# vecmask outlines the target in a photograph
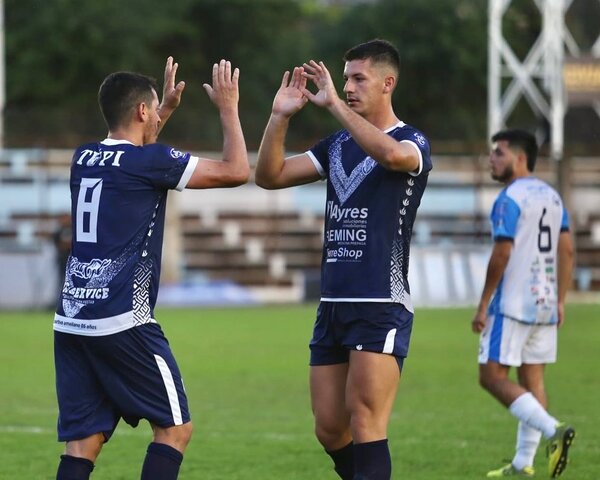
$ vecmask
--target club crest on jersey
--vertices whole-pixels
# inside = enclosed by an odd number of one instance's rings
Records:
[[[181,158],[185,156],[185,153],[182,152],[173,148],[171,148],[169,153],[172,157],[172,158],[176,159]]]
[[[361,162],[363,173],[366,174],[370,173],[372,169],[376,166],[377,162],[369,156],[368,156]]]
[[[414,136],[417,141],[421,146],[425,146],[425,140],[424,136],[419,133],[414,133]]]

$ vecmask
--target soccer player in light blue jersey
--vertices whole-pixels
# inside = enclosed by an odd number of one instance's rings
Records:
[[[552,187],[532,175],[535,166],[538,150],[535,138],[530,133],[520,130],[505,130],[493,135],[490,161],[492,178],[506,185],[496,200],[491,213],[492,231],[494,244],[479,305],[472,323],[473,332],[480,333],[479,363],[480,367],[480,384],[519,420],[516,453],[511,463],[501,468],[488,472],[487,477],[519,476],[530,477],[534,476],[533,461],[542,434],[548,440],[547,447],[550,477],[558,477],[567,466],[568,451],[575,435],[574,429],[551,416],[547,411],[547,397],[544,384],[544,365],[556,362],[557,346],[557,329],[564,323],[564,305],[566,293],[571,281],[573,262],[573,249],[567,212],[559,195]],[[517,367],[518,383],[508,378],[510,367]]]
[[[329,72],[322,62],[311,61],[285,73],[273,103],[272,112],[260,146],[255,178],[258,185],[268,189],[277,189],[327,179],[326,217],[321,280],[321,300],[310,346],[310,389],[316,436],[334,462],[334,469],[342,479],[387,480],[391,479],[391,461],[387,438],[387,427],[399,383],[403,359],[407,356],[413,317],[413,310],[407,278],[412,226],[432,167],[428,140],[420,131],[400,120],[392,108],[392,95],[398,84],[400,62],[398,51],[390,42],[377,39],[353,47],[345,53],[344,84],[345,101],[339,97]],[[305,153],[285,158],[284,142],[290,118],[309,102],[325,109],[341,124],[342,129],[325,138]],[[307,88],[307,81],[316,89],[316,94]]]
[[[67,443],[57,471],[57,480],[87,480],[104,443],[109,440],[120,419],[135,427],[141,419],[149,420],[154,437],[148,447],[141,475],[142,480],[173,480],[177,478],[184,451],[191,437],[192,427],[182,377],[167,340],[155,318],[154,311],[158,290],[167,193],[170,189],[232,187],[245,183],[250,175],[246,147],[238,114],[239,70],[223,59],[212,67],[212,84],[204,84],[205,90],[219,111],[223,133],[223,157],[221,161],[200,158],[156,142],[159,132],[179,104],[185,83],[174,83],[178,66],[170,56],[166,63],[162,103],[158,101],[156,80],[144,75],[128,72],[117,72],[106,77],[99,90],[98,101],[109,131],[106,139],[78,147],[73,156],[70,181],[72,204],[72,249],[66,268],[64,285],[54,320],[54,341],[56,384],[59,411],[58,440]]]

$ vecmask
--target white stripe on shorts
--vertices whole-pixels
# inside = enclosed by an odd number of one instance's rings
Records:
[[[387,354],[392,354],[394,349],[395,342],[395,338],[397,330],[398,329],[394,328],[389,331],[386,337],[386,340],[383,348],[382,353]]]
[[[170,370],[164,359],[160,356],[155,354],[154,356],[162,377],[167,393],[173,417],[174,425],[182,425],[183,423],[179,401],[174,381]]]

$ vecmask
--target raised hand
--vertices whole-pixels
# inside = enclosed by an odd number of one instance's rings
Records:
[[[185,82],[181,81],[175,85],[175,78],[178,67],[178,63],[173,63],[173,57],[169,56],[167,59],[164,74],[164,78],[163,93],[160,108],[161,112],[167,109],[171,111],[177,108],[180,103],[182,93],[185,87]]]
[[[281,115],[289,117],[296,113],[308,102],[302,91],[306,88],[306,79],[302,75],[303,71],[302,67],[295,67],[291,75],[288,70],[284,73],[280,87],[274,99],[272,109],[272,113],[276,115]]]
[[[225,109],[233,109],[237,111],[239,96],[239,89],[238,85],[239,75],[239,69],[235,68],[232,73],[231,62],[223,59],[220,62],[213,65],[212,76],[212,85],[205,83],[203,86],[207,93],[210,99],[217,107],[221,111]]]
[[[333,81],[329,72],[322,61],[318,62],[318,63],[311,59],[310,62],[303,64],[303,77],[308,80],[309,80],[318,88],[318,92],[313,94],[310,90],[303,88],[303,94],[313,103],[322,107],[328,107],[334,103],[334,101],[339,100],[339,97],[335,88]]]

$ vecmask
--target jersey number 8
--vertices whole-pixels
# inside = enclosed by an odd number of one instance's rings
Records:
[[[80,242],[97,243],[97,232],[98,214],[103,181],[102,179],[94,178],[82,178],[81,181],[76,210],[76,241]]]

